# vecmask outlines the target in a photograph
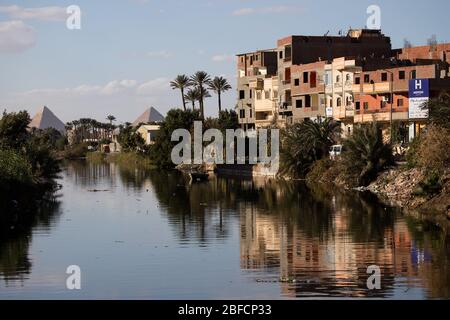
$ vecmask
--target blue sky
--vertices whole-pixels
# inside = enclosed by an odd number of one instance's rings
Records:
[[[401,47],[405,37],[414,45],[423,45],[433,33],[439,42],[450,42],[450,21],[448,17],[450,2],[446,0],[412,1],[362,0],[333,1],[317,0],[296,1],[240,0],[124,0],[16,1],[0,0],[0,108],[15,111],[25,109],[32,113],[45,104],[64,121],[82,117],[92,117],[102,121],[109,114],[115,115],[120,122],[133,121],[146,107],[153,106],[163,113],[173,107],[181,106],[179,92],[170,89],[168,82],[179,73],[191,74],[197,70],[204,70],[213,75],[223,75],[235,86],[235,54],[260,49],[276,47],[276,39],[292,34],[321,35],[329,31],[333,36],[343,29],[364,27],[368,16],[365,11],[370,4],[377,4],[381,9],[381,26],[384,33],[392,38],[393,47]],[[82,9],[82,30],[67,30],[64,9],[74,3]],[[206,104],[206,115],[217,114],[216,99],[214,95]],[[225,107],[230,108],[235,104],[235,91],[231,90],[223,99]]]

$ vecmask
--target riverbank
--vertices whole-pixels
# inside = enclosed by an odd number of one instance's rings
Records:
[[[375,181],[369,185],[367,189],[378,196],[382,201],[411,210],[417,211],[424,214],[444,214],[450,220],[450,172],[446,171],[443,175],[439,177],[440,182],[439,189],[433,192],[426,192],[427,185],[423,182],[429,179],[424,169],[415,168],[411,169],[398,167],[382,172]]]

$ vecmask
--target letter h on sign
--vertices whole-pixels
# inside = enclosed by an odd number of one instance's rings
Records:
[[[417,90],[421,90],[422,88],[422,81],[420,80],[416,80],[415,83],[415,89]]]

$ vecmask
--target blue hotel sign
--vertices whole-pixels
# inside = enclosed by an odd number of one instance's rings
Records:
[[[429,100],[429,79],[413,79],[409,81],[409,119],[424,119],[428,118],[429,112],[428,108],[423,107]]]

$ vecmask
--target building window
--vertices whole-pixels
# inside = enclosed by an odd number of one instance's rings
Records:
[[[404,105],[404,100],[402,99],[398,99],[397,102],[397,106],[399,107],[403,107]]]
[[[266,90],[265,93],[265,99],[270,99],[270,89],[268,90]]]
[[[405,78],[405,71],[399,71],[399,78],[400,80],[404,80]]]
[[[336,83],[340,83],[341,81],[340,75],[337,75],[336,78]]]
[[[346,74],[346,80],[347,82],[351,81],[351,77],[350,74]]]
[[[387,73],[382,73],[381,76],[381,80],[382,82],[386,82],[387,80]]]
[[[273,97],[274,99],[278,98],[278,92],[279,91],[275,90],[273,92]]]
[[[363,105],[364,110],[368,110],[369,108],[369,103],[368,102],[364,102]]]
[[[299,99],[301,100],[296,100],[296,108],[302,108],[303,106],[303,100]]]
[[[252,118],[253,117],[252,110],[251,108],[249,111],[249,117]]]
[[[358,101],[359,102],[355,102],[355,108],[356,110],[360,110],[360,102]]]
[[[360,84],[360,77],[356,77],[355,80],[355,84]]]
[[[240,90],[239,93],[239,98],[240,100],[245,99],[245,90]]]
[[[412,70],[410,75],[411,79],[416,79],[416,70]]]
[[[337,102],[336,103],[337,107],[341,107],[342,103],[341,98],[337,98]]]
[[[370,75],[369,74],[365,74],[364,77],[364,83],[369,83],[370,81]]]
[[[245,109],[241,109],[240,112],[240,118],[245,118]]]
[[[280,51],[279,54],[279,59],[283,59],[283,51]]]
[[[256,95],[256,99],[258,100],[262,100],[261,99],[262,96],[260,91],[257,91]]]
[[[295,86],[299,86],[299,79],[294,79],[294,84]]]
[[[308,83],[309,81],[308,77],[309,79],[308,72],[303,72],[303,83]]]
[[[254,91],[250,89],[249,92],[249,98],[252,99],[252,91]]]
[[[306,97],[305,95],[305,106],[306,108],[310,108],[311,106],[311,96],[307,95]]]

